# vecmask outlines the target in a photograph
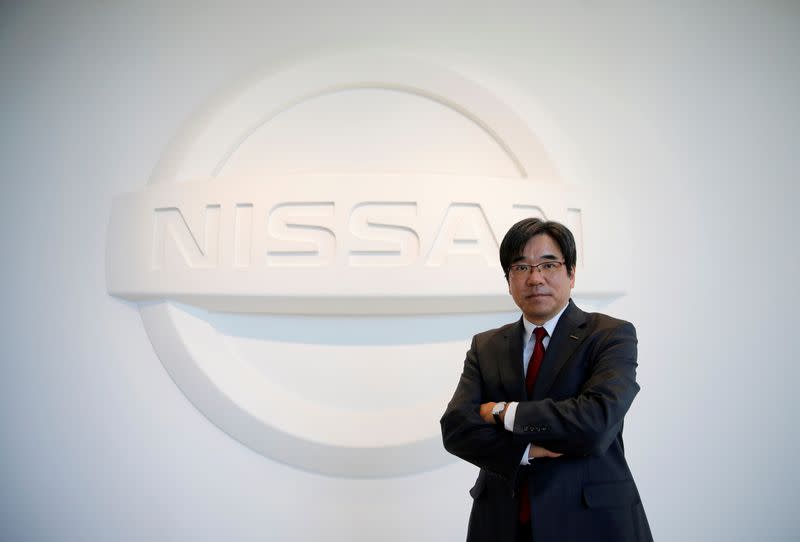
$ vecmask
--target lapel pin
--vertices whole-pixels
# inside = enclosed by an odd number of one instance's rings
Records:
[[[581,338],[575,335],[570,335],[570,338],[574,340],[578,340]]]

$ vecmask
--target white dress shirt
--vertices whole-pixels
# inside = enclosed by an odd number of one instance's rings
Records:
[[[538,327],[544,327],[547,333],[542,342],[545,349],[546,350],[557,323],[567,306],[568,302],[554,317],[546,322],[541,326],[529,322],[524,316],[522,318],[525,331],[523,339],[524,343],[522,360],[524,376],[527,376],[528,362],[530,360],[535,344],[535,339],[533,335],[534,329]],[[516,411],[519,402],[510,402],[507,407],[504,417],[504,426],[506,430],[513,431]],[[530,443],[526,448],[520,462],[521,465],[529,465]]]

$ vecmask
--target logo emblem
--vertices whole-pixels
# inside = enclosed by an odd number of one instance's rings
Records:
[[[361,477],[398,475],[429,470],[452,460],[441,448],[438,420],[456,382],[469,335],[515,310],[497,261],[498,243],[509,226],[522,217],[535,216],[562,221],[572,229],[579,245],[578,298],[601,302],[623,293],[626,280],[618,272],[628,258],[619,221],[608,199],[560,178],[556,136],[544,137],[533,132],[537,118],[518,113],[472,78],[407,57],[346,55],[314,60],[231,87],[195,116],[165,152],[146,188],[115,198],[108,233],[106,271],[109,294],[137,302],[147,333],[162,363],[184,394],[212,422],[251,449],[290,465],[331,475]]]

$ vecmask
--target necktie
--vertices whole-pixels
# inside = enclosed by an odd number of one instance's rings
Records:
[[[526,375],[526,389],[529,401],[530,400],[545,352],[543,340],[547,333],[543,327],[538,327],[534,329],[534,335],[536,340],[532,354],[528,364]],[[519,521],[522,526],[527,526],[531,520],[529,491],[527,481],[524,481],[520,488],[519,497]]]
[[[545,351],[543,343],[543,339],[547,334],[546,330],[542,327],[538,327],[534,329],[534,335],[536,339],[532,355],[528,363],[528,366],[526,374],[526,389],[529,400],[533,391],[534,385],[539,372]]]

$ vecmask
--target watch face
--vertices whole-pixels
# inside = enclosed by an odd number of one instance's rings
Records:
[[[496,403],[494,407],[493,408],[492,414],[500,414],[505,407],[505,403],[503,402],[499,402],[501,403]]]

